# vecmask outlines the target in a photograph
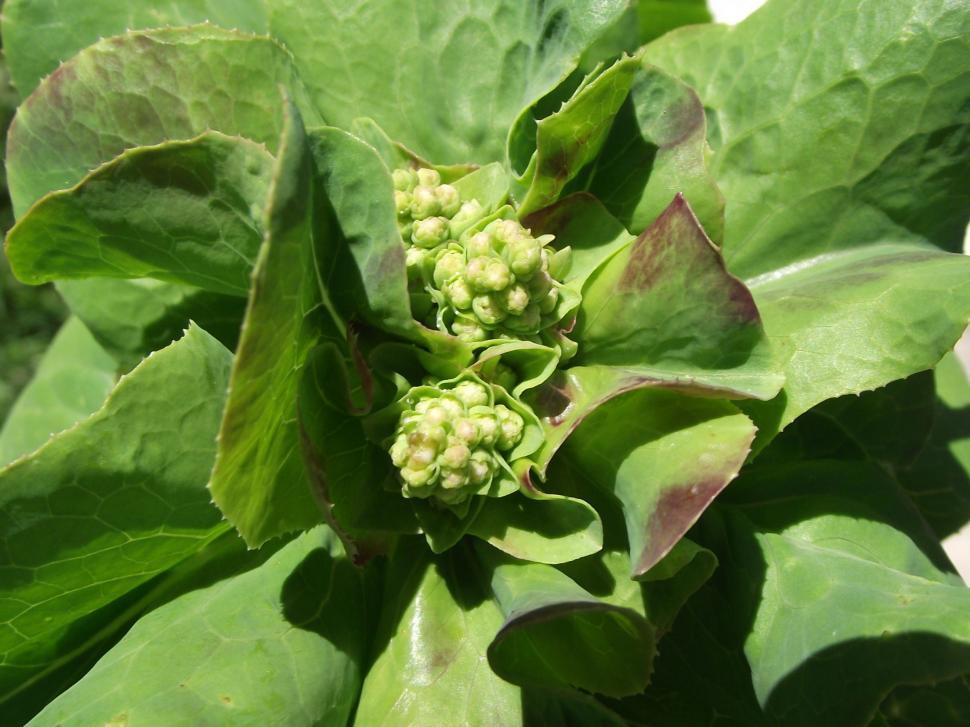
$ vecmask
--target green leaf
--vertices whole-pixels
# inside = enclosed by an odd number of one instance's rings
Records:
[[[591,68],[597,61],[619,56],[623,51],[631,53],[642,45],[676,28],[684,25],[710,22],[712,18],[707,6],[706,0],[631,0],[626,10],[602,35],[588,50],[583,64],[583,68]]]
[[[481,510],[469,526],[467,532],[517,559],[549,564],[565,563],[595,553],[601,549],[603,540],[602,524],[595,510],[582,500],[545,494],[540,499],[514,494],[503,498],[487,498]]]
[[[196,139],[130,149],[85,177],[73,188],[48,194],[30,208],[7,235],[6,250],[14,273],[25,282],[37,284],[57,279],[96,277],[151,277],[193,285],[219,293],[245,296],[261,233],[257,223],[264,206],[273,160],[263,145],[209,131]]]
[[[712,501],[738,473],[749,451],[756,430],[750,420],[729,403],[655,389],[641,389],[616,398],[593,411],[570,438],[564,456],[593,483],[613,493],[622,503],[631,559],[631,577],[642,577],[669,552]]]
[[[219,447],[210,487],[214,501],[251,547],[256,547],[275,536],[313,526],[324,516],[312,497],[300,451],[297,402],[302,367],[322,333],[320,317],[325,317],[315,271],[315,255],[332,241],[328,210],[316,207],[313,162],[301,120],[294,106],[290,105],[270,190],[264,226],[266,232],[253,275],[252,289],[231,376],[229,396],[219,435]]]
[[[3,46],[15,84],[22,97],[28,95],[42,78],[55,70],[61,61],[65,61],[87,46],[103,38],[133,30],[171,25],[181,26],[210,21],[223,27],[253,32],[266,32],[265,4],[256,0],[130,0],[122,7],[112,0],[91,0],[85,3],[62,6],[38,0],[8,0],[4,3]]]
[[[333,210],[338,221],[334,233],[337,238],[333,243],[320,249],[317,260],[322,281],[334,306],[348,319],[358,316],[387,331],[401,335],[416,335],[417,325],[411,315],[408,293],[404,246],[397,226],[394,202],[394,188],[390,173],[373,147],[336,128],[321,128],[308,133],[308,141],[315,166],[315,183]]]
[[[886,0],[876,11],[862,0],[772,0],[737,26],[698,26],[666,36],[648,47],[646,59],[695,87],[709,114],[714,173],[728,204],[723,252],[731,270],[746,278],[825,254],[859,248],[883,241],[926,241],[955,252],[961,248],[969,211],[965,171],[970,160],[967,130],[970,119],[970,56],[967,52],[970,12],[964,4]]]
[[[835,253],[748,281],[770,337],[786,355],[784,394],[771,402],[742,404],[755,419],[765,440],[821,401],[880,387],[887,383],[933,367],[960,337],[970,317],[970,259],[962,255],[942,253],[927,246],[880,244]]]
[[[147,146],[174,139],[190,139],[210,129],[248,138],[275,153],[283,121],[279,87],[283,85],[308,113],[307,123],[318,122],[305,100],[287,52],[271,39],[205,26],[137,32],[100,41],[81,52],[44,81],[21,106],[7,136],[7,175],[15,211],[19,218],[32,203],[50,191],[69,188],[82,180],[90,171],[131,147]],[[213,86],[212,78],[226,79]]]
[[[438,725],[444,720],[453,725],[522,725],[520,689],[495,675],[486,663],[486,649],[502,622],[502,613],[490,597],[486,572],[468,548],[460,546],[432,560],[422,538],[402,539],[390,563],[377,642],[372,649],[374,661],[366,676],[354,723],[362,727],[404,725]]]
[[[492,573],[492,590],[505,615],[505,622],[488,650],[489,663],[500,676],[519,685],[555,688],[576,688],[612,696],[624,696],[642,691],[648,682],[654,649],[654,632],[640,612],[627,606],[612,605],[595,597],[561,572],[547,565],[499,561]]]
[[[55,286],[72,311],[87,327],[98,341],[117,361],[121,370],[130,370],[146,355],[169,344],[193,321],[231,350],[235,348],[246,302],[237,297],[212,293],[188,286],[145,279],[134,280],[94,278],[90,279],[61,281]]]
[[[610,257],[617,251],[633,243],[635,239],[617,219],[610,214],[598,199],[587,193],[574,193],[543,209],[524,218],[522,223],[532,229],[534,235],[553,234],[556,238],[553,245],[560,249],[570,247],[572,251],[572,262],[563,281],[575,290],[581,290],[591,275]]]
[[[911,465],[898,472],[900,482],[938,537],[942,539],[960,530],[970,519],[970,416],[970,381],[958,357],[950,352],[933,372],[935,395],[932,400],[934,409],[933,423],[926,446]]]
[[[572,96],[563,103],[560,109],[535,122],[535,149],[527,169],[516,178],[519,216],[525,216],[557,201],[563,189],[585,166],[597,157],[609,133],[615,115],[628,94],[639,64],[636,58],[623,58],[601,73],[595,73],[585,79]]]
[[[722,240],[724,225],[724,199],[709,167],[709,150],[705,136],[707,125],[703,107],[694,90],[651,65],[641,63],[626,101],[618,111],[599,157],[568,188],[592,193],[630,230],[637,233],[645,229],[659,217],[676,194],[683,194],[708,235],[716,242]]]
[[[388,453],[369,439],[362,415],[367,413],[371,403],[373,382],[366,367],[358,371],[348,359],[354,356],[335,341],[327,341],[311,351],[305,364],[298,394],[298,410],[301,447],[311,487],[328,521],[344,542],[348,554],[353,560],[365,561],[378,544],[370,541],[394,532],[417,533],[417,522],[409,504],[400,493],[400,486]]]
[[[116,363],[97,343],[82,323],[75,318],[71,318],[61,328],[42,358],[31,381],[18,398],[0,431],[0,467],[40,447],[53,434],[67,429],[96,410],[114,385],[116,377]]]
[[[726,272],[718,250],[705,235],[682,196],[677,196],[661,217],[634,242],[615,254],[587,281],[574,335],[582,344],[575,363],[583,365],[606,365],[623,369],[628,376],[702,391],[711,390],[734,397],[772,398],[783,383],[763,331],[759,311],[744,284]]]
[[[930,683],[951,678],[970,670],[970,626],[965,614],[970,606],[970,592],[957,575],[943,571],[933,562],[946,563],[934,538],[892,481],[871,465],[821,463],[784,469],[728,491],[734,499],[728,519],[732,578],[736,579],[730,608],[736,615],[737,628],[745,633],[745,653],[751,666],[755,692],[771,719],[787,724],[863,724],[871,717],[889,689],[899,684]]]
[[[907,727],[930,724],[940,727],[958,727],[970,720],[970,685],[966,674],[951,680],[933,685],[925,685],[913,687],[898,687],[885,699],[879,710],[879,714],[890,727]]]
[[[345,724],[353,712],[363,675],[375,599],[373,573],[358,570],[341,555],[339,542],[330,530],[320,527],[293,541],[258,568],[185,595],[148,614],[72,688],[51,703],[31,724],[110,724],[118,721],[166,726],[193,723],[218,724],[264,724],[278,722],[295,725]]]
[[[290,49],[315,103],[328,122],[347,129],[356,117],[371,116],[391,137],[438,164],[503,161],[505,136],[514,118],[559,83],[576,66],[583,51],[625,8],[622,0],[554,0],[544,3],[498,0],[466,6],[443,0],[417,3],[412,0],[368,0],[355,6],[352,12],[333,0],[309,4],[291,0],[274,0],[269,4],[270,32]]]
[[[57,664],[59,658],[90,636],[82,626],[72,630],[73,624],[183,560],[225,530],[204,488],[215,454],[215,436],[225,396],[231,356],[216,340],[192,326],[181,340],[151,357],[119,382],[102,407],[89,418],[48,441],[42,448],[0,470],[0,538],[5,543],[0,558],[0,606],[5,624],[0,633],[0,702],[5,701]]]

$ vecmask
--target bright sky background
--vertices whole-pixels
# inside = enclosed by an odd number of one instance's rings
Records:
[[[764,0],[709,0],[709,6],[716,20],[722,22],[733,24],[738,22],[763,4]]]

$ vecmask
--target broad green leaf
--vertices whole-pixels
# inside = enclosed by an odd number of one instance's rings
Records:
[[[348,319],[358,316],[387,331],[401,335],[416,335],[417,326],[411,315],[408,295],[404,245],[397,227],[393,184],[389,171],[373,148],[344,131],[329,127],[311,131],[308,140],[314,164],[315,185],[334,210],[337,221],[334,232],[337,237],[332,244],[320,249],[317,259],[323,284],[334,306]]]
[[[615,116],[628,94],[639,64],[637,59],[625,57],[607,69],[586,79],[560,109],[531,124],[535,129],[535,149],[527,169],[517,178],[518,216],[525,216],[556,202],[564,188],[585,166],[596,158],[608,136]]]
[[[602,524],[595,510],[582,500],[548,494],[538,498],[514,494],[503,498],[487,498],[481,510],[469,526],[467,532],[518,559],[547,564],[565,563],[595,553],[601,549],[603,540]]]
[[[913,463],[898,473],[899,480],[922,514],[941,540],[958,531],[970,520],[970,384],[966,371],[955,354],[949,353],[932,373],[935,382],[934,413],[932,426],[926,446]]]
[[[726,272],[718,250],[704,233],[682,196],[677,197],[658,220],[631,244],[614,254],[587,282],[573,336],[582,343],[575,363],[583,365],[606,365],[624,370],[628,375],[687,388],[714,390],[733,396],[767,399],[775,395],[783,382],[762,329],[758,308],[744,284]]]
[[[4,544],[0,559],[0,608],[5,625],[0,632],[0,702],[6,701],[56,664],[59,658],[87,637],[83,626],[73,630],[72,625],[189,556],[225,530],[205,488],[215,451],[215,437],[225,396],[231,356],[214,338],[192,326],[181,340],[152,356],[119,382],[102,407],[89,418],[49,440],[42,448],[0,470],[0,537]]]
[[[714,148],[713,172],[728,202],[724,243],[725,257],[731,270],[746,278],[829,253],[861,248],[886,240],[930,242],[952,252],[960,250],[968,217],[966,170],[970,155],[966,137],[970,114],[970,55],[967,51],[970,10],[963,2],[887,0],[874,7],[863,0],[772,0],[737,26],[699,26],[672,33],[650,45],[645,58],[696,88],[710,119],[709,137]]]
[[[572,465],[580,469],[591,482],[612,492],[622,503],[630,551],[632,577],[642,577],[670,551],[712,501],[738,473],[749,451],[756,430],[750,420],[727,402],[685,396],[679,393],[647,388],[627,393],[600,406],[587,417],[568,441],[565,453]]]
[[[98,344],[82,323],[75,318],[70,318],[62,327],[41,360],[34,377],[18,398],[0,431],[0,467],[44,444],[50,436],[68,428],[97,410],[115,383],[117,364]]]
[[[318,121],[306,101],[287,52],[272,39],[207,26],[136,32],[103,40],[85,49],[43,82],[20,107],[8,133],[7,167],[11,198],[18,218],[45,193],[74,186],[89,172],[132,146],[147,146],[174,139],[191,139],[209,129],[248,138],[275,153],[283,121],[279,87],[284,86],[308,114],[307,123]],[[212,78],[225,79],[213,85]]]
[[[499,561],[492,570],[492,588],[506,621],[488,649],[489,662],[498,675],[517,684],[553,688],[573,688],[613,696],[624,696],[642,691],[648,682],[654,650],[654,631],[637,609],[626,606],[613,605],[595,597],[561,572],[550,566],[534,563]]]
[[[401,495],[395,470],[387,453],[368,438],[363,418],[371,404],[373,381],[368,369],[356,370],[348,358],[353,358],[353,353],[345,351],[336,341],[327,341],[311,351],[304,366],[298,394],[298,411],[301,449],[307,468],[309,483],[328,521],[343,541],[348,554],[355,560],[365,561],[380,544],[373,541],[394,532],[416,533],[418,525],[409,504]]]
[[[591,68],[597,61],[614,57],[624,52],[631,53],[644,44],[676,28],[684,25],[710,22],[712,18],[706,0],[630,0],[626,10],[602,35],[588,50],[583,64],[583,68]]]
[[[133,30],[166,26],[183,26],[209,21],[222,27],[253,32],[266,32],[265,3],[255,0],[128,0],[121,6],[113,0],[92,0],[82,3],[59,4],[36,0],[7,0],[4,4],[3,39],[5,55],[10,65],[15,85],[22,96],[28,95],[43,78],[79,51],[102,38]]]
[[[372,647],[373,663],[365,680],[354,723],[362,727],[433,726],[446,722],[457,727],[476,727],[480,725],[522,725],[520,689],[495,675],[486,662],[486,649],[502,623],[502,613],[490,596],[486,572],[470,550],[462,545],[432,560],[422,539],[410,538],[402,540],[389,566],[377,643]]]
[[[341,555],[339,542],[332,532],[321,526],[293,541],[258,568],[186,594],[144,616],[118,644],[105,655],[82,680],[50,704],[30,724],[142,724],[162,727],[187,724],[294,725],[345,724],[353,712],[363,675],[375,599],[373,574],[358,570]]]
[[[5,249],[17,278],[35,284],[58,279],[97,277],[153,278],[189,284],[218,293],[245,296],[261,234],[258,224],[264,206],[273,159],[264,147],[247,140],[210,131],[195,139],[130,149],[85,177],[73,188],[48,194],[29,209],[8,234]]]
[[[871,717],[889,689],[899,684],[933,683],[970,671],[970,592],[957,575],[939,569],[938,545],[898,489],[879,469],[866,465],[821,463],[778,470],[774,479],[766,474],[753,483],[738,482],[728,517],[730,550],[734,595],[729,606],[745,636],[745,652],[752,671],[755,693],[771,719],[787,724],[863,724]]]
[[[708,235],[719,243],[723,237],[724,217],[724,199],[709,167],[709,150],[705,136],[707,125],[703,107],[694,90],[653,66],[642,62],[633,80],[628,99],[618,111],[609,134],[597,159],[567,189],[591,192],[631,231],[638,233],[648,227],[661,214],[676,194],[683,194]]]
[[[246,303],[238,297],[208,292],[189,286],[147,279],[131,280],[102,278],[60,281],[56,287],[74,315],[82,321],[98,341],[117,361],[121,370],[130,370],[146,355],[168,345],[193,321],[231,350],[235,348]]]
[[[414,0],[366,0],[350,8],[334,0],[306,4],[297,0],[272,0],[268,3],[270,33],[290,50],[315,103],[328,122],[347,129],[356,117],[370,116],[394,139],[438,164],[503,161],[505,136],[514,118],[559,83],[576,66],[583,51],[625,9],[622,0],[554,0],[547,2],[500,0],[469,4],[440,0],[419,3]]]
[[[328,209],[317,207],[313,163],[302,122],[294,106],[290,105],[271,186],[264,225],[265,235],[253,275],[253,281],[243,329],[233,365],[229,395],[220,430],[218,452],[210,486],[213,500],[250,546],[255,547],[278,535],[310,527],[322,521],[323,513],[312,497],[300,451],[297,399],[303,365],[323,332],[318,318],[325,316],[315,270],[315,256],[333,240]]]
[[[745,403],[742,407],[753,415],[766,439],[820,402],[848,394],[856,394],[933,367],[960,337],[970,317],[970,257],[944,253],[927,246],[880,244],[838,252],[748,281],[764,320],[767,334],[786,355],[785,373],[786,381],[782,396],[768,403]]]

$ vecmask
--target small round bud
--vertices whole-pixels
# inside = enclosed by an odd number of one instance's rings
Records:
[[[528,292],[521,284],[515,284],[507,289],[504,294],[504,307],[508,310],[510,314],[517,315],[522,313],[530,302],[530,297]]]
[[[499,426],[498,421],[490,411],[474,414],[473,419],[477,427],[479,434],[481,443],[487,446],[492,446],[497,439]]]
[[[559,288],[552,287],[543,299],[539,303],[540,312],[544,315],[550,315],[555,309],[559,299]]]
[[[410,206],[412,201],[412,197],[410,193],[406,191],[395,190],[394,196],[396,212],[399,217],[403,217],[410,214]]]
[[[510,267],[517,277],[527,279],[538,271],[541,266],[541,254],[540,249],[533,240],[527,239],[523,239],[518,241],[510,247]]]
[[[435,189],[435,193],[438,199],[442,215],[449,218],[453,217],[459,210],[461,206],[461,201],[459,193],[457,189],[451,185],[446,184],[442,184]]]
[[[504,320],[507,314],[498,303],[492,295],[484,294],[486,295],[477,295],[473,298],[472,305],[472,310],[478,319],[487,325],[494,325],[499,323]]]
[[[455,320],[452,326],[453,333],[461,340],[470,343],[474,343],[487,340],[488,336],[487,331],[480,325],[471,321],[460,319]]]
[[[451,233],[453,237],[458,238],[461,234],[485,215],[485,210],[481,204],[476,200],[470,200],[462,203],[458,211],[453,217],[451,221]]]
[[[444,468],[449,468],[454,470],[458,470],[465,467],[469,460],[471,453],[467,445],[462,442],[457,442],[447,447],[441,455],[439,459],[439,464]]]
[[[399,168],[392,171],[392,179],[395,190],[402,191],[409,191],[417,184],[417,176],[414,171],[409,169]]]
[[[436,471],[436,467],[429,467],[421,469],[414,469],[406,467],[399,471],[403,480],[412,488],[419,488],[425,486],[430,485],[435,476]]]
[[[462,278],[456,278],[445,286],[443,291],[448,299],[455,309],[462,311],[468,310],[472,307],[473,297],[473,293],[466,281]]]
[[[488,232],[479,232],[470,237],[465,243],[466,255],[471,258],[486,256],[490,255],[492,251],[492,239]]]
[[[414,223],[411,239],[415,245],[426,249],[430,249],[436,247],[444,242],[448,239],[449,231],[448,222],[444,217],[429,217],[418,221]]]
[[[521,439],[524,429],[524,421],[520,415],[501,404],[495,407],[495,411],[499,421],[499,438],[496,446],[500,450],[508,450],[513,448]]]
[[[434,269],[433,278],[436,286],[442,288],[456,276],[460,274],[464,267],[464,256],[459,252],[451,250],[439,256]]]
[[[473,485],[483,485],[493,474],[494,470],[494,466],[492,458],[490,454],[484,450],[480,449],[476,449],[471,455],[468,466],[469,478]]]
[[[416,220],[421,220],[438,215],[440,211],[440,205],[434,191],[434,188],[427,186],[416,186],[412,193],[412,200],[410,208],[411,216]]]
[[[441,179],[440,175],[436,170],[428,168],[421,168],[416,171],[417,183],[422,186],[431,187],[436,187],[441,184]]]
[[[489,404],[489,395],[485,386],[473,381],[462,381],[454,389],[454,396],[466,407],[483,406]]]

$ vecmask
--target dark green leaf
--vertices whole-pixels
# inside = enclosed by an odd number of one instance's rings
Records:
[[[253,32],[266,32],[265,4],[259,0],[127,0],[122,7],[113,0],[94,0],[66,5],[53,4],[42,0],[6,0],[4,7],[3,39],[5,54],[9,61],[15,84],[22,96],[29,94],[41,79],[85,47],[105,37],[120,34],[126,31],[170,25],[181,26],[210,21],[223,27]]]
[[[23,281],[35,284],[57,279],[97,277],[154,278],[193,285],[218,293],[245,296],[261,236],[258,221],[265,203],[273,160],[263,145],[209,131],[196,139],[130,149],[85,177],[73,188],[48,194],[31,207],[7,235],[6,250],[15,274]]]
[[[0,702],[10,698],[58,663],[59,658],[89,636],[83,627],[72,630],[72,624],[183,560],[225,530],[205,488],[215,451],[215,436],[225,396],[231,356],[219,343],[195,326],[178,342],[152,356],[120,381],[101,409],[83,422],[49,440],[41,449],[0,470],[0,540],[0,601],[6,626],[0,632]]]
[[[373,615],[373,574],[358,570],[341,556],[339,540],[322,526],[292,542],[258,568],[180,597],[144,617],[80,682],[50,704],[31,724],[80,724],[145,723],[161,727],[191,723],[249,725],[280,723],[291,725],[345,724],[354,710],[363,674]]]
[[[208,292],[189,286],[146,279],[136,280],[114,279],[61,280],[56,288],[73,312],[88,328],[97,340],[117,361],[121,370],[130,370],[146,355],[169,344],[193,321],[229,348],[235,349],[245,308],[245,301],[237,297]]]
[[[41,360],[34,377],[18,398],[0,431],[0,467],[44,444],[50,436],[66,429],[95,411],[101,404],[116,381],[116,363],[98,344],[80,321],[71,317],[62,327]]]
[[[287,51],[270,39],[206,26],[135,32],[101,41],[81,52],[44,81],[19,109],[8,135],[7,166],[11,197],[18,217],[47,192],[72,187],[93,169],[131,147],[151,145],[174,139],[190,139],[209,129],[248,138],[275,153],[283,121],[279,87],[283,85],[308,113],[308,124],[318,121],[304,100]],[[225,79],[213,85],[212,78]]]
[[[329,123],[346,128],[359,116],[371,116],[392,138],[437,163],[484,163],[504,160],[505,137],[514,118],[560,82],[577,64],[581,53],[624,8],[623,0],[554,0],[542,3],[517,0],[492,0],[471,5],[443,1],[371,0],[356,4],[350,13],[344,4],[330,0],[308,4],[295,0],[273,0],[269,3],[270,33],[290,48],[314,101]]]

